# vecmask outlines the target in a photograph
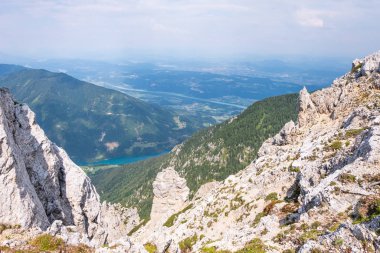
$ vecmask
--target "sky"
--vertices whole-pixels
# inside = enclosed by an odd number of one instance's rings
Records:
[[[380,49],[380,39],[379,24],[380,0],[216,0],[69,0],[65,1],[55,0],[46,1],[40,0],[0,0],[0,54],[40,58],[69,58],[106,59],[136,57],[147,57],[155,55],[200,58],[231,58],[280,55],[361,57]]]

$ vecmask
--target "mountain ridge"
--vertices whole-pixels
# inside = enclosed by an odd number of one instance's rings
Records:
[[[334,81],[331,87],[309,94],[305,88],[300,92],[298,122],[289,121],[276,136],[265,140],[258,153],[258,158],[244,169],[220,182],[203,185],[196,194],[197,198],[185,202],[170,195],[155,194],[153,203],[164,203],[168,206],[180,205],[177,209],[162,213],[132,235],[132,241],[155,244],[158,250],[169,247],[170,251],[193,252],[320,252],[378,252],[380,248],[379,239],[380,191],[378,179],[380,174],[378,163],[380,156],[380,51],[353,62],[352,70]],[[160,185],[162,174],[154,183],[169,192],[183,191],[171,185]],[[164,170],[160,173],[170,173],[170,170]],[[184,179],[178,178],[178,182]]]
[[[175,113],[164,110],[155,105],[151,105],[120,92],[98,86],[76,79],[63,73],[55,73],[44,70],[21,69],[0,77],[0,86],[9,87],[18,101],[28,103],[37,114],[37,119],[49,137],[55,142],[66,149],[73,159],[80,162],[132,155],[155,153],[169,149],[182,140],[195,130],[191,122]]]

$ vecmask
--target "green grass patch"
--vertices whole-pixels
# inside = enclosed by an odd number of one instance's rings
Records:
[[[365,129],[366,128],[361,128],[359,129],[353,129],[347,130],[345,134],[346,138],[353,138],[362,133]]]
[[[344,240],[343,239],[339,237],[340,238],[335,238],[334,242],[333,240],[333,245],[337,247],[342,246],[344,242]]]
[[[268,201],[273,200],[271,201],[275,200],[278,200],[278,194],[275,192],[273,192],[269,194],[265,197],[265,201]]]
[[[330,149],[335,150],[333,151],[339,150],[341,149],[343,145],[341,141],[337,140],[335,141],[333,141],[329,146]]]
[[[56,251],[64,247],[64,241],[60,238],[55,237],[49,234],[45,234],[38,236],[28,243],[34,247],[40,252],[52,251]]]
[[[188,237],[183,240],[179,242],[179,247],[182,253],[183,252],[190,252],[192,251],[192,247],[197,243],[198,239],[197,235],[195,234],[194,236]]]
[[[252,226],[254,227],[258,225],[261,219],[262,218],[266,216],[267,214],[263,212],[258,213],[255,217],[254,222],[253,220]]]
[[[299,238],[302,243],[304,243],[309,240],[316,240],[318,237],[319,236],[323,235],[324,233],[323,231],[315,229],[311,229],[311,230],[304,232]]]
[[[356,182],[356,176],[353,175],[348,173],[343,173],[340,175],[338,180],[343,183],[352,183]]]
[[[289,171],[292,172],[296,172],[296,173],[300,172],[300,169],[297,167],[293,167],[292,164],[289,168]]]
[[[235,252],[236,253],[265,253],[266,251],[266,247],[264,243],[259,238],[255,238],[245,245],[245,247]]]
[[[144,246],[145,250],[149,253],[156,253],[157,251],[157,246],[155,244],[151,243],[148,243],[144,244]]]
[[[219,250],[214,246],[208,247],[204,246],[206,247],[202,247],[200,251],[202,252],[200,253],[231,253],[231,251],[227,250]]]
[[[130,236],[134,234],[136,232],[150,220],[143,220],[141,223],[136,226],[131,230],[129,231],[128,236]]]
[[[360,201],[365,208],[360,208],[359,214],[355,218],[353,223],[356,224],[367,222],[380,215],[380,199],[376,199],[372,200],[369,200],[368,203],[363,203],[363,200],[360,200]]]
[[[169,227],[173,226],[179,215],[185,212],[193,207],[193,204],[191,204],[189,205],[180,211],[170,216],[167,220],[163,225],[167,227]]]

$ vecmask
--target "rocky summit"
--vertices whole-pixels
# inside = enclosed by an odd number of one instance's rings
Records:
[[[1,147],[0,170],[0,223],[8,226],[0,235],[0,245],[10,248],[27,248],[30,238],[47,233],[73,245],[84,244],[99,252],[296,252],[380,252],[380,61],[380,51],[372,55],[354,61],[350,72],[335,80],[331,87],[310,93],[305,88],[300,92],[298,120],[288,122],[277,135],[265,141],[258,153],[258,158],[243,170],[221,182],[210,182],[199,188],[192,199],[186,181],[171,167],[162,169],[153,184],[154,198],[150,221],[140,222],[136,209],[127,209],[119,205],[101,204],[97,193],[85,173],[69,159],[64,151],[49,141],[34,120],[34,115],[27,106],[16,103],[5,89],[0,92],[0,133]]]

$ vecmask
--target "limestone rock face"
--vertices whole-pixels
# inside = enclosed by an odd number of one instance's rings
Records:
[[[73,228],[77,234],[78,242],[100,245],[110,240],[116,240],[125,235],[138,221],[136,210],[131,213],[127,214],[115,206],[100,203],[99,196],[88,178],[81,168],[74,164],[63,150],[50,141],[36,122],[34,113],[25,105],[20,104],[13,100],[7,89],[0,89],[0,206],[0,224],[5,224],[27,228],[37,228],[43,230],[49,229],[56,232],[63,226]]]
[[[362,64],[361,73],[363,75],[368,75],[374,72],[380,72],[380,51],[377,52],[377,53],[370,55],[366,57],[362,60]]]
[[[151,215],[151,220],[155,222],[161,221],[163,223],[168,217],[174,213],[179,211],[184,205],[188,200],[189,194],[189,189],[186,184],[186,180],[180,177],[178,173],[171,167],[169,167],[160,172],[153,183],[153,191],[154,195],[152,208]]]
[[[136,208],[126,208],[118,204],[111,204],[103,202],[101,206],[100,215],[100,224],[102,228],[106,231],[107,235],[107,242],[114,242],[119,240],[122,238],[127,239],[126,236],[128,232],[140,223],[140,219]]]
[[[380,227],[378,211],[380,207],[380,87],[379,52],[375,54],[353,62],[353,70],[333,82],[332,86],[309,94],[305,88],[300,93],[298,123],[288,122],[277,135],[264,142],[258,153],[258,157],[245,169],[221,182],[212,184],[186,204],[187,208],[178,214],[170,226],[145,227],[130,239],[143,243],[155,243],[161,252],[169,245],[169,252],[179,252],[181,241],[192,242],[191,252],[226,250],[233,252],[243,248],[250,242],[259,240],[268,252],[281,252],[288,250],[297,249],[301,252],[380,252],[380,238],[378,234]],[[154,192],[167,197],[168,188],[162,187]],[[155,211],[155,219],[159,219],[159,212]],[[162,206],[168,203],[161,202]]]
[[[16,104],[6,90],[0,90],[0,122],[1,156],[0,165],[1,171],[0,180],[2,193],[0,197],[2,201],[0,222],[16,224],[27,227],[36,226],[45,229],[55,220],[62,220],[64,224],[77,226],[93,235],[93,226],[100,209],[99,198],[96,191],[83,171],[70,160],[64,151],[49,141],[40,127],[36,124],[34,113],[25,105]]]
[[[296,129],[295,125],[293,121],[289,121],[291,122],[286,123],[282,129],[280,131],[273,139],[273,143],[279,145],[284,145],[288,144],[293,141]]]
[[[310,95],[307,90],[305,86],[300,92],[299,97],[299,111],[298,124],[301,126],[307,124],[310,119],[306,113],[307,112],[316,112],[316,109],[314,104],[310,97]]]
[[[380,220],[377,216],[371,223],[367,224],[359,224],[355,225],[349,224],[343,224],[334,232],[320,237],[315,241],[310,240],[301,247],[298,252],[301,253],[305,253],[309,252],[314,249],[318,249],[324,251],[331,251],[331,249],[335,249],[337,244],[342,244],[341,248],[351,252],[378,252],[380,248],[380,242],[378,236],[374,235],[376,234],[374,229],[378,229]],[[333,252],[340,252],[337,250]],[[363,244],[366,245],[363,248]]]
[[[380,51],[377,52],[366,57],[362,59],[355,59],[352,63],[352,71],[350,72],[356,73],[356,76],[359,77],[364,75],[368,75],[375,72],[380,72],[380,64],[379,66],[380,60]]]
[[[179,175],[174,169],[173,167],[168,167],[158,173],[154,182],[153,183],[153,190],[154,196],[150,220],[144,227],[137,232],[133,234],[133,244],[139,244],[152,243],[156,245],[161,253],[162,252],[169,247],[174,247],[179,246],[171,243],[172,241],[169,232],[164,224],[170,216],[177,213],[182,210],[188,205],[189,195],[190,191],[186,184],[186,180]]]

